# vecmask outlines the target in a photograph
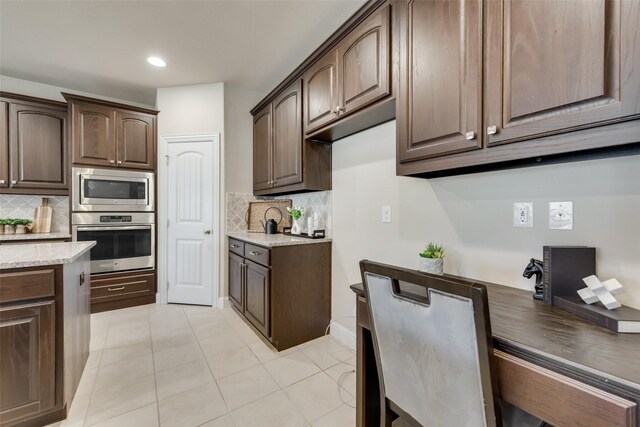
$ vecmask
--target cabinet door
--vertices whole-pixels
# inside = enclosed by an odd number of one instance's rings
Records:
[[[88,103],[72,103],[72,141],[73,163],[82,165],[99,166],[114,166],[116,157],[115,137],[116,127],[116,111],[110,108]]]
[[[67,139],[66,132],[67,112],[58,109],[10,103],[10,120],[11,188],[68,189],[66,168],[67,162]]]
[[[308,134],[334,120],[338,117],[338,113],[339,101],[338,97],[337,66],[337,56],[335,51],[331,51],[319,60],[306,71],[303,78],[304,84],[304,113],[305,133]]]
[[[503,0],[487,2],[487,38],[485,108],[485,122],[489,145],[500,144],[550,135],[613,121],[640,113],[640,70],[637,66],[640,40],[637,25],[640,5],[634,1],[606,0],[581,1],[561,0],[550,2]]]
[[[302,98],[301,83],[299,80],[277,97],[273,102],[273,187],[279,187],[302,182]]]
[[[9,110],[9,103],[0,100],[0,188],[7,188],[9,185],[9,116],[8,118]]]
[[[481,148],[481,141],[478,135],[481,124],[481,90],[482,74],[481,65],[482,17],[481,2],[472,0],[413,0],[398,3],[396,25],[399,47],[399,86],[397,94],[397,152],[400,163]]]
[[[337,48],[339,77],[339,85],[340,115],[347,114],[369,105],[373,102],[390,94],[390,33],[389,29],[390,11],[391,6],[387,5],[349,33]]]
[[[118,111],[116,115],[117,128],[116,147],[116,162],[118,167],[121,167],[153,170],[155,162],[156,151],[155,148],[155,117],[147,114],[124,111]]]
[[[265,337],[270,337],[270,275],[269,268],[264,267],[250,261],[246,261],[246,293],[245,316]]]
[[[54,301],[43,302],[6,307],[0,309],[0,379],[0,419],[5,423],[17,418],[39,413],[53,408],[55,403],[55,338]]]
[[[236,308],[242,312],[244,309],[244,291],[243,287],[244,279],[244,260],[243,258],[232,253],[229,253],[228,257],[229,291],[229,298]]]
[[[272,188],[272,161],[272,104],[269,104],[257,114],[253,117],[253,191]]]

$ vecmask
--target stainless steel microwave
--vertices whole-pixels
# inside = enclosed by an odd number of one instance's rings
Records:
[[[146,172],[91,168],[73,168],[72,173],[72,208],[74,212],[93,211],[134,211],[153,212],[155,208],[154,192],[155,188],[154,172]]]

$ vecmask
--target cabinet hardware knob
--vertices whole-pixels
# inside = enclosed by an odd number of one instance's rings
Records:
[[[108,288],[107,290],[108,292],[112,292],[122,290],[126,289],[125,288],[124,286],[119,286],[121,287],[113,288]]]
[[[11,183],[11,184],[15,184],[13,185],[17,184],[17,181],[16,180],[12,180]]]
[[[493,135],[497,133],[497,127],[494,125],[487,127],[487,134],[489,135]]]
[[[257,256],[260,255],[260,252],[254,251],[250,251],[249,254],[253,256]]]
[[[474,131],[468,131],[470,132],[466,132],[465,136],[466,140],[471,140],[475,139],[476,135]]]
[[[5,184],[6,183],[4,179],[0,179],[0,184]]]
[[[338,111],[341,113],[345,112],[345,108],[343,107],[338,107]]]
[[[333,111],[334,114],[338,115],[340,112],[340,107],[338,106],[337,105]]]
[[[210,235],[212,231],[213,230],[205,230],[204,229],[203,234],[208,235]]]
[[[231,248],[238,248],[241,246],[234,244],[230,245]]]
[[[118,165],[121,165],[122,163],[121,159],[120,161],[119,159],[117,162]]]
[[[110,165],[111,164],[115,164],[115,160],[109,160]]]

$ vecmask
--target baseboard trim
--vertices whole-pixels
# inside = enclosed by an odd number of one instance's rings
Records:
[[[222,309],[225,307],[226,301],[230,300],[229,299],[228,297],[219,297],[217,301],[217,308]]]
[[[337,340],[353,349],[357,348],[356,347],[356,337],[354,332],[337,322],[332,320],[330,324],[330,335],[337,339]]]

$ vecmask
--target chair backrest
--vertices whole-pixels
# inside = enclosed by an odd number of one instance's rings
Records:
[[[383,395],[404,413],[423,426],[466,427],[501,425],[497,393],[497,383],[492,373],[492,340],[486,287],[480,284],[433,275],[363,260],[360,264],[365,292],[371,315],[375,352]]]

